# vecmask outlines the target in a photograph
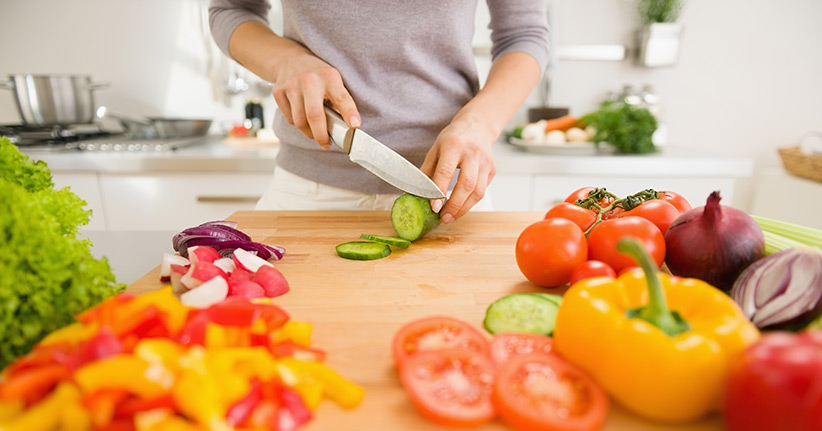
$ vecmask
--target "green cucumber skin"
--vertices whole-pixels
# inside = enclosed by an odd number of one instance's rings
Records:
[[[441,224],[440,215],[432,210],[429,199],[409,194],[403,194],[397,198],[392,206],[391,215],[391,219],[392,225],[398,237],[405,239],[409,241],[414,241],[422,237]],[[421,227],[410,232],[401,227],[402,219],[412,218],[416,221],[422,220]],[[405,207],[410,205],[412,209],[417,209],[417,214],[409,214]]]
[[[361,238],[369,241],[381,243],[400,248],[408,248],[410,244],[410,241],[401,238],[371,234],[361,234],[360,237]]]
[[[351,260],[359,260],[363,261],[380,259],[389,256],[391,253],[391,249],[387,244],[383,244],[367,241],[353,241],[337,245],[335,249],[338,255],[343,258]],[[373,245],[376,252],[369,253],[362,249],[358,249],[358,245]]]

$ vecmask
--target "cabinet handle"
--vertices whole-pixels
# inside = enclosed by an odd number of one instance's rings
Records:
[[[261,197],[249,196],[197,196],[196,198],[197,202],[210,203],[256,203]]]

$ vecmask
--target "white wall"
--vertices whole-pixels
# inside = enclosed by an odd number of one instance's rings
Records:
[[[779,164],[776,148],[793,144],[804,132],[822,129],[822,0],[689,0],[681,20],[686,26],[679,63],[673,68],[647,69],[634,66],[631,61],[613,62],[566,61],[558,63],[553,83],[552,105],[571,107],[572,113],[581,115],[595,108],[606,92],[620,89],[624,84],[653,85],[662,99],[671,145],[684,145],[719,153],[755,157],[758,169]],[[199,7],[205,0],[0,0],[0,79],[10,73],[81,73],[110,83],[110,88],[97,92],[97,103],[132,114],[217,118],[221,124],[243,119],[243,99],[256,93],[215,100],[207,74],[206,45],[200,31]],[[559,17],[559,33],[561,45],[616,43],[633,47],[632,33],[636,23],[631,0],[552,0]],[[19,122],[11,93],[3,89],[0,93],[0,123]],[[754,192],[750,184],[743,184],[736,204],[748,208]],[[274,108],[270,95],[266,100],[268,119]],[[535,91],[527,105],[541,102]],[[514,121],[525,120],[524,108]]]

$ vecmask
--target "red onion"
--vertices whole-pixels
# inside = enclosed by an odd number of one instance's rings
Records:
[[[772,254],[759,260],[748,267],[735,282],[731,291],[731,296],[740,306],[745,316],[759,328],[796,330],[802,328],[822,313],[822,252],[817,249],[803,246],[788,249]]]
[[[718,190],[710,193],[705,206],[691,209],[678,217],[670,226],[665,236],[666,248],[666,264],[673,275],[685,277],[697,278],[725,291],[730,290],[735,280],[744,269],[755,261],[764,256],[764,238],[762,230],[753,218],[740,210],[718,204],[721,199]]]
[[[195,227],[188,228],[174,235],[172,242],[173,247],[182,257],[187,257],[189,247],[200,245],[214,248],[224,257],[230,257],[235,249],[240,248],[254,253],[266,260],[274,259],[281,260],[286,250],[279,246],[272,246],[252,241],[250,237],[236,228],[237,223],[228,221],[210,221]]]

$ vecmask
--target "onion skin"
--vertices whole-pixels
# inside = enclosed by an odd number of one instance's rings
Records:
[[[694,208],[679,216],[670,226],[665,236],[666,248],[666,264],[673,275],[700,279],[726,292],[730,290],[739,274],[751,264],[764,256],[765,243],[762,229],[751,216],[737,209],[719,204],[721,198],[718,191],[714,191],[708,198],[705,206]]]
[[[803,328],[822,314],[822,252],[817,249],[803,246],[783,250],[765,257],[750,265],[737,279],[731,291],[731,296],[740,307],[744,315],[760,329],[769,330],[781,329],[795,331]]]

